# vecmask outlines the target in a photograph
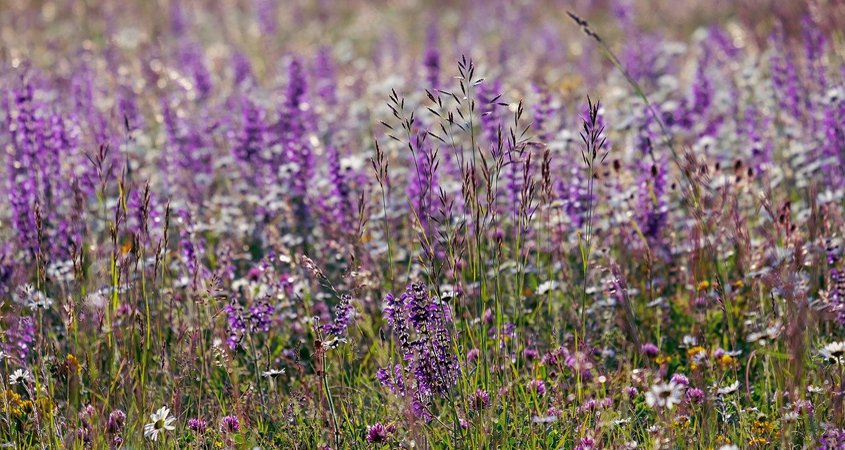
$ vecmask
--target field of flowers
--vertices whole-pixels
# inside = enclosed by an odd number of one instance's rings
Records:
[[[303,0],[0,0],[0,444],[7,448],[482,449],[845,449],[845,207],[845,3],[833,0],[784,1],[570,0],[359,1]]]

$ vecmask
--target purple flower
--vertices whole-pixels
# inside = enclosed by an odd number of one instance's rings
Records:
[[[687,390],[686,395],[687,402],[691,404],[699,404],[703,402],[706,396],[703,390],[694,387]]]
[[[240,424],[239,419],[235,416],[229,415],[223,417],[221,421],[220,429],[222,433],[227,434],[232,434],[240,432]]]
[[[349,221],[352,216],[352,204],[350,200],[350,196],[351,192],[347,177],[341,167],[340,155],[338,150],[333,145],[327,149],[328,157],[328,163],[330,194],[325,201],[325,205],[332,214],[327,214],[326,218],[334,223],[327,224],[328,227],[336,227],[344,232],[348,231]]]
[[[546,386],[543,380],[536,379],[529,382],[528,387],[530,391],[540,397],[544,396],[546,392]]]
[[[387,368],[379,368],[376,374],[376,378],[381,384],[389,389],[395,394],[401,396],[405,396],[405,387],[403,375],[403,370],[401,364],[395,364],[392,374]]]
[[[582,414],[594,411],[597,407],[597,403],[595,399],[590,398],[581,404],[576,410],[578,414]]]
[[[840,450],[845,449],[845,429],[829,426],[819,438],[819,443],[818,450]]]
[[[335,337],[341,337],[346,335],[347,328],[354,318],[355,310],[351,302],[351,297],[347,294],[343,294],[335,310],[335,317],[334,321],[323,326],[323,331]]]
[[[107,423],[106,430],[107,434],[117,434],[121,432],[125,423],[126,418],[126,414],[121,410],[115,410],[110,413]]]
[[[379,422],[378,422],[368,427],[367,431],[366,440],[371,443],[378,444],[383,444],[387,442],[389,435],[392,431],[392,427],[388,427]]]
[[[190,418],[187,423],[188,423],[188,428],[193,431],[197,433],[201,434],[205,432],[207,428],[207,422],[202,419],[198,418]]]
[[[6,336],[4,346],[4,351],[9,354],[18,357],[24,361],[28,355],[35,340],[35,324],[31,317],[25,316],[13,319],[12,323],[6,331]]]
[[[803,413],[809,416],[813,416],[815,413],[815,408],[813,402],[810,400],[797,400],[793,406],[795,413]]]
[[[260,301],[251,307],[249,316],[251,325],[253,330],[267,332],[269,331],[274,311],[273,305],[266,301]]]
[[[491,401],[489,393],[481,389],[477,389],[472,396],[471,404],[472,408],[478,411],[486,409],[491,406]]]
[[[840,324],[845,324],[845,272],[839,264],[841,256],[839,247],[834,245],[829,245],[827,251],[827,261],[829,269],[829,274],[830,286],[828,289],[828,307],[835,316],[837,320]]]
[[[677,373],[672,376],[670,381],[683,386],[688,386],[689,384],[689,380],[685,375],[678,373]]]
[[[414,416],[419,419],[425,422],[430,422],[433,418],[428,405],[419,397],[411,401],[411,410]]]
[[[319,97],[328,105],[335,105],[337,101],[335,71],[334,63],[332,59],[331,51],[329,47],[322,47],[316,57],[315,66],[316,83],[317,81],[316,91]]]
[[[278,26],[278,22],[277,18],[279,1],[275,0],[255,0],[254,4],[256,19],[257,17],[260,28],[262,34],[266,36],[274,36],[277,32]]]
[[[408,365],[406,369],[414,378],[417,394],[422,399],[427,399],[432,395],[444,396],[457,381],[460,370],[457,358],[453,353],[452,340],[448,324],[452,319],[447,305],[431,296],[424,284],[410,284],[399,299],[389,294],[385,300],[386,305],[384,313],[393,332],[399,341],[399,346],[404,360]]]
[[[657,346],[652,343],[646,343],[641,346],[640,350],[642,354],[650,358],[654,358],[659,354],[659,350]]]
[[[425,53],[423,57],[423,65],[425,69],[425,76],[427,87],[435,89],[440,87],[439,83],[440,69],[440,55],[437,46],[437,36],[438,34],[435,22],[429,26],[427,33],[426,46]]]
[[[639,390],[635,387],[633,386],[627,386],[624,390],[624,391],[626,395],[629,399],[633,399],[639,394]]]
[[[590,450],[594,448],[595,444],[595,440],[591,437],[588,436],[581,439],[580,440],[578,444],[575,448],[575,450]]]
[[[228,332],[227,343],[230,349],[234,350],[239,347],[242,340],[247,332],[247,324],[244,318],[244,314],[243,307],[233,301],[223,309],[226,314],[228,326]]]
[[[244,170],[249,170],[251,176],[253,171],[257,171],[261,170],[260,162],[261,158],[260,152],[263,150],[267,143],[266,138],[266,126],[264,118],[264,111],[258,107],[249,99],[245,98],[242,103],[241,110],[241,130],[233,149],[234,157],[245,166]]]
[[[477,360],[480,355],[480,350],[476,348],[473,348],[468,352],[466,357],[468,363],[471,363]]]
[[[249,80],[253,79],[253,72],[251,64],[249,60],[245,54],[239,51],[235,51],[231,57],[231,61],[233,68],[235,85],[239,85]]]

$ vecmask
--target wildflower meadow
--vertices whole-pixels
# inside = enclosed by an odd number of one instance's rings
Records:
[[[0,0],[0,447],[19,449],[714,449],[845,449],[845,3],[837,0],[458,0]]]

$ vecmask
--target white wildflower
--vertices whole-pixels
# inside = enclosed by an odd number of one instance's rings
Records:
[[[157,441],[159,434],[169,430],[174,430],[175,428],[172,424],[176,419],[170,416],[170,409],[164,406],[150,415],[151,422],[144,425],[144,437],[152,440],[153,441]]]
[[[646,402],[649,407],[656,408],[654,407],[665,408],[671,410],[676,404],[680,404],[682,400],[684,386],[673,382],[661,383],[652,386],[649,392],[646,393]]]

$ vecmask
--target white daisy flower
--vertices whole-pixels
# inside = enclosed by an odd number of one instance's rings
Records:
[[[339,337],[333,337],[323,343],[324,347],[328,349],[334,349],[338,347],[342,344],[344,344],[348,342],[349,341],[345,338]]]
[[[549,292],[558,289],[559,285],[558,281],[545,281],[539,285],[536,291],[537,295],[544,295]]]
[[[281,369],[270,369],[261,373],[262,376],[265,377],[270,378],[274,378],[285,373],[285,369],[283,368]]]
[[[169,408],[164,406],[150,415],[151,422],[144,425],[144,437],[152,440],[153,441],[157,441],[159,433],[169,430],[174,430],[175,428],[172,424],[176,419],[169,416],[170,412]]]
[[[646,393],[646,402],[649,407],[656,408],[654,407],[665,408],[671,410],[676,404],[680,404],[682,400],[684,387],[683,385],[673,382],[661,383],[652,386],[649,392]]]
[[[20,369],[16,369],[12,374],[9,379],[10,384],[14,385],[20,383],[24,382],[28,382],[32,380],[32,376],[28,370]]]
[[[736,392],[738,389],[740,384],[739,381],[734,381],[732,384],[727,386],[723,387],[717,389],[717,394],[720,395],[727,395]]]
[[[18,287],[16,291],[13,295],[13,298],[18,302],[33,310],[41,308],[46,309],[50,308],[53,304],[53,300],[42,292],[35,289],[35,287],[30,284],[25,284]]]
[[[838,342],[833,342],[826,345],[819,350],[819,355],[827,361],[836,364],[841,365],[845,364],[845,341]]]

